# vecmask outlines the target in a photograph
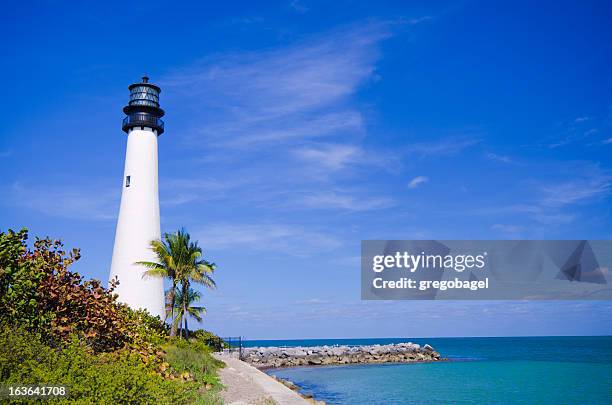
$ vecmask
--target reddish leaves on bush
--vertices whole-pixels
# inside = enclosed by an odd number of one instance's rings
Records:
[[[61,242],[48,239],[37,239],[31,251],[26,244],[28,235],[26,229],[16,233],[10,230],[6,233],[0,233],[0,320],[23,326],[53,340],[66,341],[75,335],[95,352],[105,352],[125,348],[150,355],[151,345],[140,332],[148,332],[147,328],[143,329],[142,317],[148,316],[132,311],[125,305],[117,302],[117,295],[112,292],[118,282],[111,283],[110,289],[104,288],[98,280],[84,280],[82,276],[67,269],[71,264],[80,258],[79,249],[74,249],[67,255]],[[160,320],[155,326],[151,329],[163,330]]]

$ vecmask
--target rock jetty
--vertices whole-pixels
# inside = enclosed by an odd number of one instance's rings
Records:
[[[396,363],[429,362],[442,360],[440,354],[427,344],[423,346],[409,342],[396,344],[357,346],[326,346],[304,347],[266,347],[244,348],[241,359],[260,369],[314,365],[331,365],[365,363]]]

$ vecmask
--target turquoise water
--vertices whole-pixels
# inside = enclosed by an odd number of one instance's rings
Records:
[[[437,363],[333,366],[272,370],[268,373],[291,380],[308,392],[330,404],[472,404],[476,403],[497,404],[612,404],[612,337],[520,337],[516,338],[438,338],[416,339],[372,339],[249,341],[248,346],[285,346],[335,344],[368,344],[410,341],[422,344],[428,343],[452,361]]]

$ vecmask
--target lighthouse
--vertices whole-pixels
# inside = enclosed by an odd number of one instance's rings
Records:
[[[149,242],[160,238],[160,219],[158,185],[158,145],[157,138],[164,132],[163,111],[160,107],[159,100],[160,88],[149,82],[149,78],[145,76],[140,83],[134,83],[129,86],[130,96],[128,105],[122,109],[126,115],[121,128],[127,133],[127,142],[120,208],[116,230],[109,280],[118,277],[119,283],[115,291],[120,300],[134,309],[146,309],[151,314],[165,320],[163,278],[143,275],[147,268],[135,263],[143,261],[157,261]]]

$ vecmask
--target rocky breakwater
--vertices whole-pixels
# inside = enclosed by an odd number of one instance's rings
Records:
[[[400,343],[396,344],[357,346],[327,346],[305,347],[259,347],[243,349],[243,360],[260,369],[270,368],[289,367],[313,365],[328,365],[370,363],[397,363],[428,362],[441,360],[440,354],[429,345],[422,346],[412,343]]]

